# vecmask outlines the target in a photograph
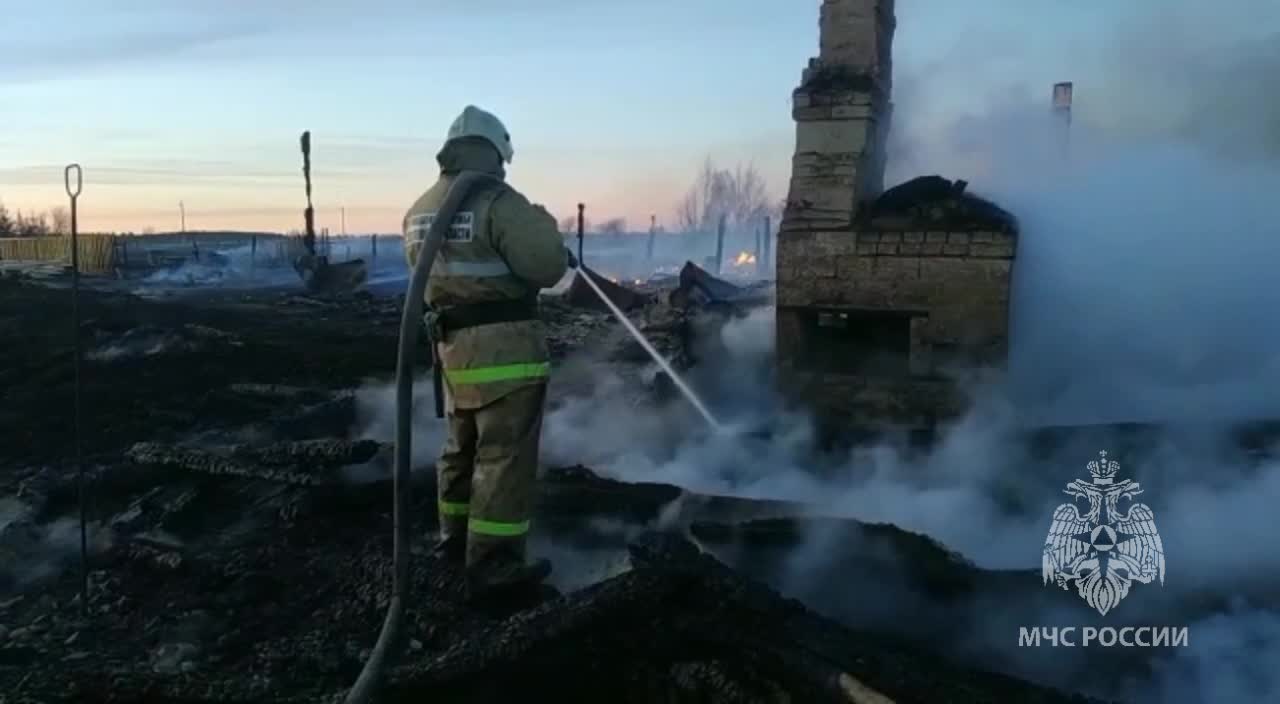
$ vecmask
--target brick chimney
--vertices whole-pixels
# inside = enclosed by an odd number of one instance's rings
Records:
[[[797,123],[796,142],[787,209],[780,228],[782,232],[838,230],[851,227],[858,202],[876,197],[883,189],[886,138],[891,114],[891,46],[895,25],[893,0],[824,0],[820,12],[820,53],[803,72],[800,87],[793,92],[793,116]]]

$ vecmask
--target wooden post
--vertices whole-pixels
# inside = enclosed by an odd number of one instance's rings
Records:
[[[377,234],[371,234],[371,264],[370,268],[373,268],[376,263],[377,253]]]
[[[755,230],[754,254],[757,276],[763,268],[763,230],[758,227]]]
[[[721,215],[717,229],[716,251],[715,260],[715,275],[719,275],[722,269],[723,251],[727,217],[726,215]]]
[[[580,267],[585,266],[583,257],[584,253],[583,249],[584,231],[584,213],[585,205],[579,202],[578,207],[577,231],[578,243],[578,253],[577,257]]]
[[[771,216],[766,216],[764,224],[763,245],[763,256],[760,258],[764,261],[762,265],[766,270],[772,267],[771,259],[772,253],[772,239],[773,237],[771,223]]]

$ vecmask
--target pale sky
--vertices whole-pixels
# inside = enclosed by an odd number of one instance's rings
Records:
[[[646,227],[650,213],[669,223],[676,203],[707,155],[723,165],[754,162],[779,199],[785,194],[794,136],[789,100],[808,58],[817,54],[819,0],[306,0],[37,0],[0,0],[0,202],[23,211],[65,204],[61,167],[76,160],[85,170],[80,216],[85,230],[177,230],[179,200],[186,205],[188,229],[289,229],[299,227],[304,203],[298,136],[311,129],[317,224],[337,231],[339,207],[345,207],[348,232],[397,231],[402,212],[436,176],[434,157],[452,117],[468,102],[495,112],[507,123],[516,149],[509,180],[558,216],[570,215],[583,200],[593,221],[625,216],[634,229]],[[1102,118],[1145,109],[1146,101],[1116,99],[1116,87],[1161,76],[1158,66],[1131,73],[1131,83],[1115,82],[1136,37],[1159,57],[1165,43],[1208,53],[1219,43],[1275,41],[1278,16],[1274,0],[1222,0],[1221,8],[1190,0],[898,0],[894,48],[895,100],[917,127],[979,111],[990,97],[1019,86],[1047,105],[1053,81],[1075,80],[1078,113]]]

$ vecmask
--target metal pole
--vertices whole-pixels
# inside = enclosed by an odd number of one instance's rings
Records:
[[[345,219],[345,207],[340,208],[340,228],[341,234],[344,238],[346,236]]]
[[[251,238],[251,257],[250,278],[253,279],[256,275],[256,264],[257,236],[254,234]]]
[[[647,245],[647,256],[649,260],[652,260],[654,255],[655,237],[656,233],[656,215],[651,215],[651,226],[649,232],[649,237]]]
[[[181,231],[184,235],[186,231],[185,226],[185,206],[183,201],[180,201],[179,205],[180,207]]]
[[[584,265],[583,250],[584,234],[584,213],[585,205],[579,202],[578,207],[577,231],[578,243],[578,253],[577,258],[579,262],[580,266]]]
[[[718,275],[722,272],[722,264],[724,240],[727,216],[722,214],[719,220],[717,231],[717,237],[715,261],[715,274]]]
[[[371,268],[376,265],[377,251],[377,234],[371,234]]]
[[[88,574],[86,505],[87,501],[83,460],[81,452],[81,370],[83,357],[79,303],[79,274],[77,201],[82,185],[82,170],[78,164],[70,164],[64,170],[64,182],[70,201],[71,236],[72,292],[73,338],[74,350],[74,383],[73,452],[77,470],[78,500],[79,508],[81,589],[80,596],[82,615],[88,616]],[[75,175],[74,188],[71,179],[73,171]]]

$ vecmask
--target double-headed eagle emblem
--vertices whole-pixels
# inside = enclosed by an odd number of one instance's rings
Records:
[[[1055,511],[1043,551],[1042,574],[1045,585],[1052,581],[1065,590],[1073,583],[1081,597],[1104,616],[1125,597],[1134,581],[1147,584],[1157,579],[1163,584],[1165,575],[1165,562],[1162,542],[1156,527],[1152,510],[1145,504],[1132,502],[1134,496],[1142,493],[1138,483],[1128,479],[1116,481],[1120,463],[1107,459],[1107,451],[1101,451],[1098,459],[1087,464],[1091,479],[1090,484],[1078,479],[1068,484],[1064,492],[1076,499],[1088,499],[1089,507],[1083,515],[1079,509],[1083,502],[1061,504]],[[1118,507],[1122,499],[1130,502],[1125,512]]]

